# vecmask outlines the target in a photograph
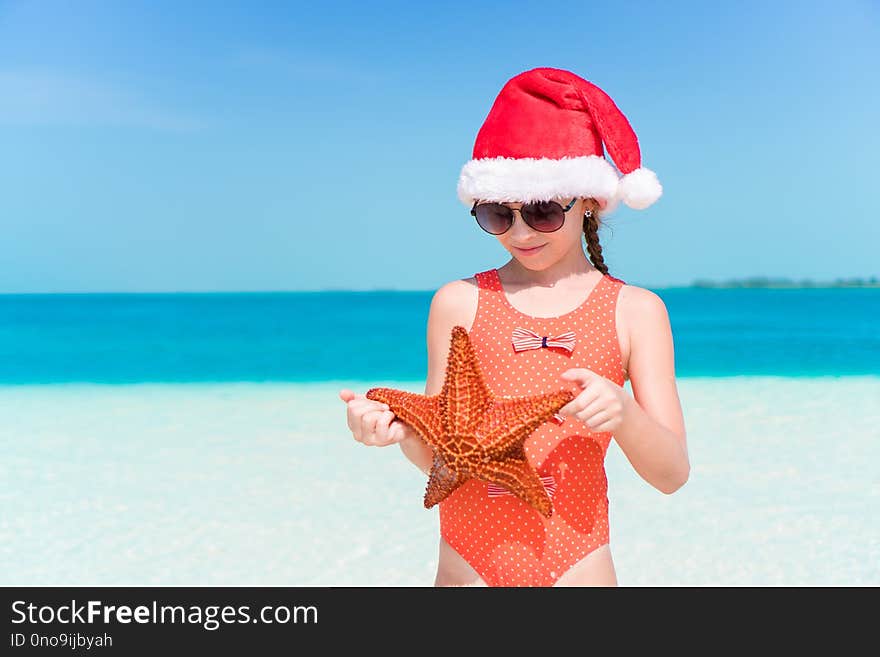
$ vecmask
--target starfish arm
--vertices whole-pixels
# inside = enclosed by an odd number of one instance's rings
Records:
[[[552,502],[538,474],[524,456],[519,460],[509,459],[502,462],[494,462],[481,469],[479,478],[503,486],[520,499],[533,507],[546,517],[550,517],[552,513]]]
[[[438,396],[427,396],[405,391],[388,388],[372,388],[364,395],[369,399],[387,404],[397,417],[408,424],[432,447],[436,447],[442,432],[442,427],[440,419],[440,405]]]
[[[466,331],[463,326],[454,326],[452,332],[451,343],[444,383],[440,394],[443,423],[446,434],[459,435],[473,432],[480,422],[484,414],[491,404],[492,394],[484,380],[474,348]]]
[[[552,418],[555,413],[574,398],[574,394],[567,389],[528,397],[510,398],[497,398],[486,418],[484,433],[481,437],[481,443],[487,451],[505,453],[528,437],[532,432],[545,422]]]
[[[434,459],[427,486],[424,501],[425,508],[430,508],[447,497],[465,482],[467,478],[460,475],[449,467],[441,455],[435,453]]]

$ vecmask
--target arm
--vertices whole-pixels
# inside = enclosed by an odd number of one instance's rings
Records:
[[[457,315],[461,314],[461,304],[456,300],[463,290],[462,285],[468,285],[460,281],[453,281],[442,286],[433,296],[429,311],[426,340],[428,357],[425,395],[430,396],[436,395],[441,391],[445,376],[446,363],[450,346],[450,337]],[[404,455],[427,475],[430,471],[433,463],[433,451],[408,424],[403,423],[406,436],[399,444]]]
[[[401,450],[405,456],[425,474],[429,474],[433,460],[433,451],[408,424],[404,424],[405,437],[399,443]]]
[[[669,494],[680,488],[688,480],[690,468],[683,416],[675,380],[673,339],[667,311],[662,299],[651,291],[639,288],[625,287],[620,294],[629,330],[630,353],[628,365],[633,396],[625,395],[622,424],[614,433],[614,438],[634,468],[643,479],[662,492]]]

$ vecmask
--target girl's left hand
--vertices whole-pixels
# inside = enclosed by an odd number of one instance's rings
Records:
[[[614,382],[586,368],[572,368],[561,374],[561,378],[568,381],[576,381],[583,389],[575,398],[558,411],[560,415],[574,417],[586,423],[593,431],[600,432],[615,431],[622,425],[625,409],[629,396],[625,390]]]

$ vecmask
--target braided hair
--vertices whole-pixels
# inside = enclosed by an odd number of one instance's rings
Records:
[[[583,223],[583,230],[586,242],[587,250],[591,261],[596,268],[604,275],[609,275],[613,279],[622,283],[626,283],[621,279],[617,278],[608,274],[608,267],[605,263],[599,238],[598,232],[600,224],[599,217],[599,205],[594,199],[590,198],[586,200],[587,209],[584,214]]]
[[[604,261],[598,233],[599,225],[598,211],[599,209],[598,204],[592,199],[588,199],[586,203],[589,206],[584,214],[583,227],[587,248],[590,259],[595,267],[603,274],[608,274],[608,268]]]

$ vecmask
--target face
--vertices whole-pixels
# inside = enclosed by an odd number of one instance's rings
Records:
[[[579,198],[565,216],[565,220],[561,228],[551,233],[545,233],[532,229],[522,218],[519,212],[514,212],[514,222],[508,231],[496,237],[503,247],[527,269],[542,270],[566,257],[574,249],[582,250],[584,212],[589,209],[595,211],[597,206],[592,199]],[[570,202],[572,197],[553,199],[564,208]],[[523,204],[511,202],[503,204],[513,209],[519,209]]]

